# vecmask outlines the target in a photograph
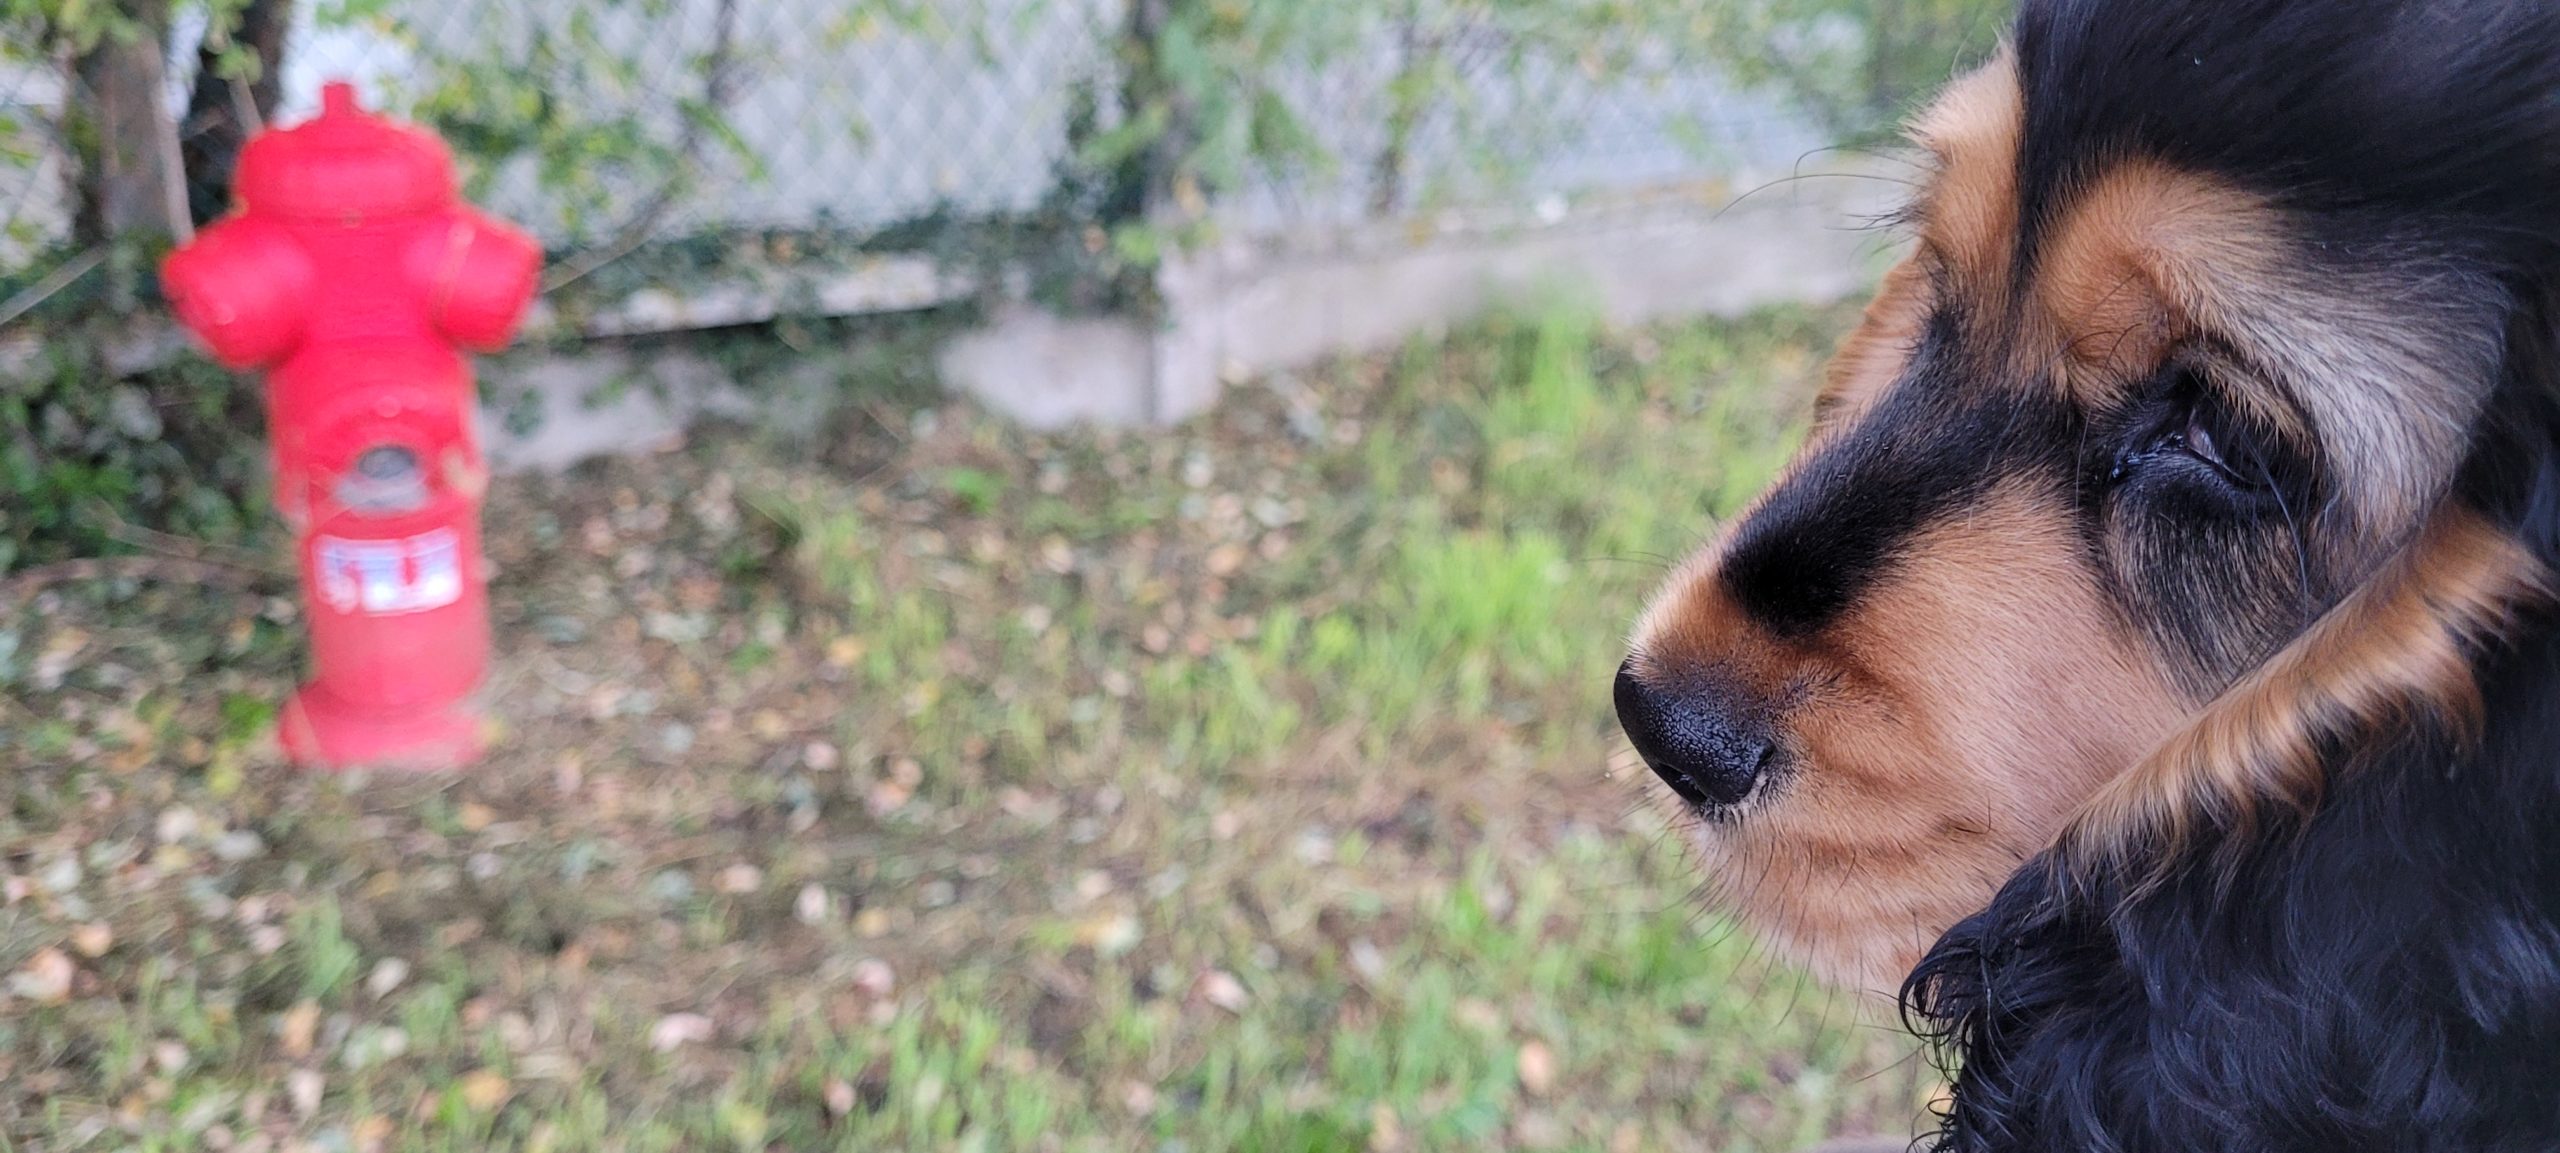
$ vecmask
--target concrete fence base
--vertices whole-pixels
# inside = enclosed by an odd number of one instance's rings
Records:
[[[1556,298],[1628,326],[1678,316],[1733,315],[1776,303],[1837,301],[1870,285],[1885,246],[1865,223],[1891,205],[1898,186],[1869,170],[1841,169],[1791,179],[1737,200],[1720,189],[1662,190],[1555,219],[1460,231],[1404,221],[1340,232],[1231,243],[1176,257],[1160,274],[1166,316],[1156,325],[1111,318],[1057,318],[1025,306],[1001,310],[988,328],[955,341],[941,357],[942,378],[999,411],[1034,425],[1180,421],[1215,404],[1222,382],[1302,368],[1326,358],[1389,349],[1506,305]]]

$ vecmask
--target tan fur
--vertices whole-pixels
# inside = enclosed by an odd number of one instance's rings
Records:
[[[2078,202],[2046,241],[2035,290],[2031,328],[2040,338],[2019,342],[2027,375],[2053,374],[2087,407],[2112,403],[2126,387],[2153,373],[2175,344],[2193,332],[2190,324],[2163,291],[2158,260],[2199,212],[2248,216],[2247,208],[2231,206],[2218,188],[2143,164],[2111,175]],[[2049,350],[2059,351],[2059,363],[2051,366],[2035,362]]]
[[[2241,357],[2209,374],[2224,396],[2275,429],[2328,446],[2345,486],[2350,521],[2337,536],[2397,544],[2410,534],[2447,483],[2497,353],[2492,332],[2465,338],[2457,318],[2431,314],[2427,302],[2349,274],[2306,268],[2275,206],[2211,178],[2138,161],[2107,174],[2082,193],[2043,241],[2026,336],[2013,347],[2027,370],[2051,363],[2082,403],[2101,406],[2111,393],[2150,374],[2176,343],[2197,332],[2214,332]]]
[[[1851,424],[1900,376],[1922,334],[1930,299],[1927,275],[1915,258],[1906,258],[1888,271],[1857,326],[1841,344],[1827,367],[1824,386],[1814,401],[1816,423],[1825,429]]]
[[[2023,121],[2023,101],[2012,54],[2004,51],[1991,62],[1953,83],[1915,124],[1911,135],[1937,162],[1919,216],[1925,258],[1946,262],[1949,272],[1970,290],[1993,291],[2005,284],[2018,230],[2016,162]]]
[[[1649,617],[1636,654],[1639,676],[1662,667],[1707,668],[1780,702],[1795,772],[1782,801],[1702,831],[1701,848],[1726,902],[1828,981],[1888,986],[1949,923],[1979,905],[1991,886],[2053,838],[2080,800],[2173,728],[2184,707],[2126,639],[2096,651],[2052,646],[2050,637],[2108,635],[2115,629],[2085,570],[2071,561],[2069,522],[2025,494],[2004,492],[1913,543],[1910,561],[1821,643],[1790,644],[1756,629],[1728,603],[1712,578],[1677,583]]]
[[[2066,855],[2083,866],[2157,856],[2178,849],[2208,818],[2245,834],[2267,803],[2305,812],[2318,802],[2331,766],[2321,750],[2432,719],[2466,732],[2476,725],[2480,699],[2468,657],[2471,647],[2498,634],[2520,608],[2547,597],[2542,568],[2518,543],[2464,510],[2447,508],[2420,538],[2272,659],[2238,681],[2138,766],[2110,782],[2091,799],[2061,842]]]

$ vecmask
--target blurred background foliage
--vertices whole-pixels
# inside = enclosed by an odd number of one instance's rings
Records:
[[[1338,198],[1353,218],[1396,219],[1483,200],[1557,148],[1613,130],[1605,104],[1558,93],[1638,89],[1702,67],[1796,111],[1844,145],[1879,143],[1911,102],[1994,42],[2003,0],[1126,0],[855,0],[742,7],[739,0],[597,0],[430,9],[388,0],[157,0],[0,0],[0,174],[24,176],[1,190],[0,347],[0,571],[127,548],[137,530],[247,545],[264,524],[248,384],[188,357],[151,318],[157,254],[227,205],[230,165],[249,129],[278,113],[290,54],[330,30],[360,29],[412,58],[394,106],[443,132],[464,161],[475,196],[538,189],[542,232],[555,249],[553,304],[567,317],[650,286],[707,282],[751,270],[921,252],[979,288],[940,313],[1011,285],[1054,309],[1146,311],[1164,254],[1234,226],[1228,206],[1259,198]],[[898,219],[841,220],[826,204],[788,224],[720,222],[698,205],[772,184],[784,157],[747,139],[747,89],[778,50],[841,54],[906,43],[921,76],[1044,60],[1077,70],[1044,189],[1008,202],[944,191]],[[884,118],[914,118],[941,93],[864,91],[812,116],[860,150],[895,144]],[[71,207],[64,221],[30,207],[56,198]],[[989,152],[1020,154],[1020,139],[990,137]],[[855,153],[882,168],[908,158]]]

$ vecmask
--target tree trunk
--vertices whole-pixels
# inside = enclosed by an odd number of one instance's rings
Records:
[[[1396,213],[1405,201],[1413,141],[1427,111],[1433,69],[1438,68],[1442,36],[1437,30],[1427,34],[1422,29],[1423,14],[1419,3],[1409,0],[1397,24],[1397,66],[1388,83],[1389,110],[1385,140],[1371,165],[1369,207],[1371,217],[1385,220]]]
[[[224,214],[231,206],[233,177],[238,155],[253,129],[271,121],[281,100],[284,52],[293,12],[292,0],[252,0],[240,11],[227,39],[230,45],[249,53],[256,62],[254,77],[238,83],[223,75],[224,44],[210,34],[198,52],[198,67],[187,111],[180,123],[181,151],[187,175],[190,216],[201,225]]]
[[[105,38],[75,62],[76,98],[87,108],[78,138],[87,145],[80,170],[75,235],[85,245],[151,235],[168,236],[185,229],[183,175],[177,171],[172,119],[164,101],[166,48],[171,0],[117,0],[117,9],[130,26]]]
[[[1146,220],[1174,202],[1175,187],[1183,162],[1196,139],[1194,117],[1189,98],[1167,74],[1161,58],[1162,42],[1173,24],[1195,0],[1132,0],[1128,9],[1122,49],[1124,116],[1135,118],[1159,107],[1166,121],[1162,133],[1113,180],[1113,190],[1104,207],[1105,220]]]

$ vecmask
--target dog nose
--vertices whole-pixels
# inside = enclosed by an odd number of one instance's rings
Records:
[[[1727,806],[1741,802],[1767,768],[1775,749],[1765,725],[1747,715],[1749,711],[1732,693],[1703,688],[1681,691],[1650,685],[1623,664],[1615,680],[1615,706],[1623,728],[1647,765],[1683,799],[1698,806]]]

